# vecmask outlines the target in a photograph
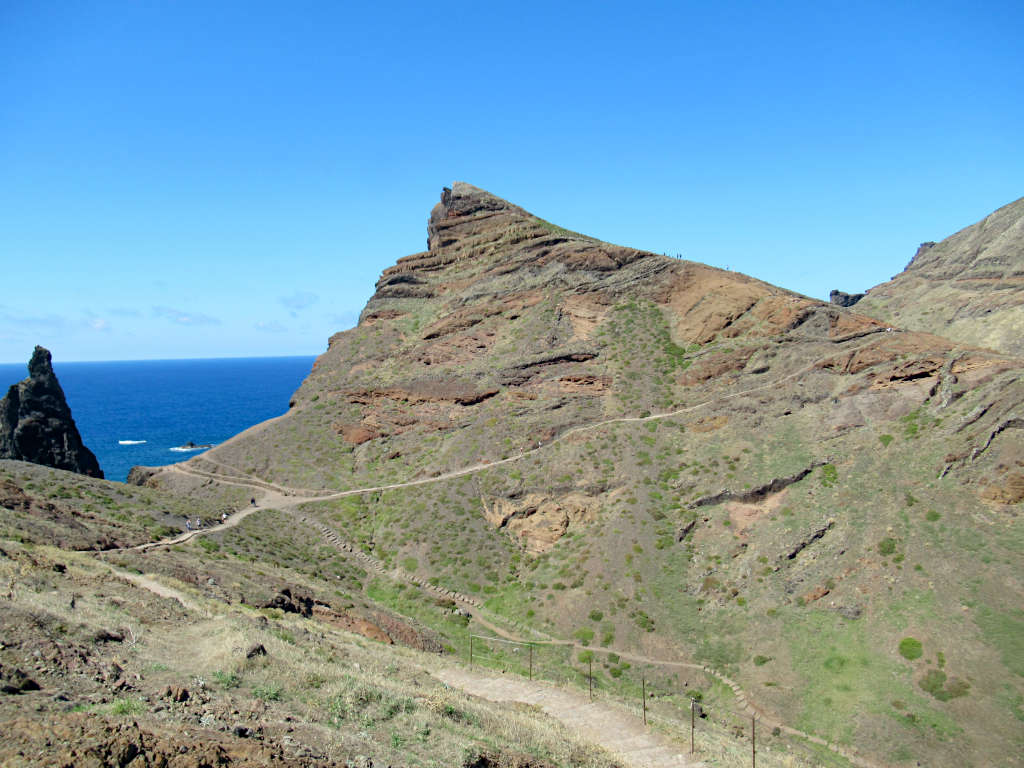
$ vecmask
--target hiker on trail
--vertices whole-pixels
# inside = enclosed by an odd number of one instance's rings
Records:
[[[186,519],[186,527],[187,531],[191,531],[192,529],[191,521],[188,519]]]
[[[227,513],[228,512],[222,512],[222,514],[221,519],[222,523],[226,521],[228,516]]]
[[[256,502],[255,501],[255,497],[251,498],[251,505],[254,506],[255,506]]]

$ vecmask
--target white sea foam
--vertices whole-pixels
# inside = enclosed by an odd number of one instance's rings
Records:
[[[181,446],[171,447],[169,450],[173,452],[191,452],[207,450],[213,446],[211,445],[202,445],[200,446],[192,446],[194,447]]]
[[[118,443],[120,445],[135,445],[144,444],[148,441],[144,440],[119,440]]]

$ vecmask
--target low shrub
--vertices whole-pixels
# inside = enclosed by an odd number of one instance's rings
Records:
[[[942,702],[966,695],[970,687],[969,683],[958,678],[947,679],[946,673],[937,669],[930,669],[919,682],[920,688]]]
[[[921,657],[923,652],[922,643],[917,639],[910,637],[906,637],[901,640],[899,644],[899,653],[905,658],[912,661]]]
[[[594,630],[589,628],[583,627],[585,628],[580,628],[575,631],[574,636],[584,645],[588,645],[592,642],[594,635]]]
[[[241,683],[241,678],[237,673],[232,672],[214,671],[213,677],[217,684],[224,688],[237,688]]]

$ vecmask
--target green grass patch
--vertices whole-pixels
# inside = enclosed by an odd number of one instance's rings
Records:
[[[836,467],[833,464],[829,463],[821,466],[821,482],[824,487],[829,488],[834,486],[838,481],[838,472]]]
[[[279,701],[282,697],[283,687],[275,683],[269,682],[264,684],[254,686],[252,692],[255,697],[265,701]]]
[[[111,714],[118,716],[129,717],[135,716],[145,711],[145,706],[140,700],[130,697],[118,698],[112,703],[110,708]]]
[[[999,650],[1003,664],[1016,675],[1024,677],[1024,609],[1005,613],[995,611],[983,605],[978,611],[975,620],[987,643]]]
[[[892,555],[896,550],[897,542],[894,538],[886,537],[879,541],[877,548],[880,555],[887,556]]]
[[[225,672],[217,670],[213,673],[213,677],[216,683],[225,689],[236,688],[241,684],[241,678],[236,672]]]

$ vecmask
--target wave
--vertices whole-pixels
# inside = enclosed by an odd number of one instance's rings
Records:
[[[135,445],[144,444],[148,441],[144,440],[119,440],[118,443],[120,445]]]
[[[173,452],[193,452],[206,450],[212,448],[212,444],[207,444],[205,445],[196,445],[188,446],[190,445],[171,447],[169,450]]]

